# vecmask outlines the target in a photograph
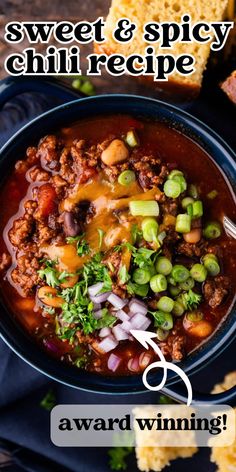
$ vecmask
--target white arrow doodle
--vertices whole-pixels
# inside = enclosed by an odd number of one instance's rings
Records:
[[[148,366],[143,373],[142,379],[144,384],[146,388],[153,391],[157,391],[161,390],[164,386],[166,382],[167,378],[167,369],[171,370],[177,373],[181,378],[185,384],[187,389],[188,394],[187,407],[192,403],[192,387],[189,379],[182,369],[176,365],[170,362],[166,361],[164,356],[161,350],[158,346],[153,340],[153,338],[156,338],[156,334],[152,332],[148,331],[136,330],[131,330],[131,335],[139,341],[145,349],[153,348],[160,360],[152,363]],[[147,380],[147,376],[149,372],[153,369],[158,367],[163,369],[163,377],[161,381],[158,385],[154,386],[150,385]]]

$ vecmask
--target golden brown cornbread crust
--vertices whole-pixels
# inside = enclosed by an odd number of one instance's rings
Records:
[[[106,42],[101,45],[96,45],[95,51],[99,53],[105,53],[109,55],[113,53],[127,55],[137,53],[143,55],[148,44],[142,40],[142,33],[144,25],[148,22],[175,22],[180,23],[183,15],[187,13],[191,15],[193,22],[201,21],[204,22],[222,21],[228,0],[213,0],[209,3],[204,0],[196,0],[193,2],[189,0],[182,0],[181,2],[174,0],[112,0],[111,8],[107,17],[105,29]],[[190,76],[182,76],[176,72],[173,73],[167,82],[154,82],[151,76],[142,77],[142,81],[159,90],[161,89],[175,95],[181,94],[184,96],[195,97],[198,93],[200,89],[203,75],[210,52],[210,43],[203,44],[193,43],[180,43],[176,42],[171,49],[160,49],[158,43],[152,45],[155,50],[155,55],[172,53],[175,57],[180,54],[192,54],[196,59],[196,71]],[[125,17],[131,19],[137,26],[137,31],[132,41],[128,43],[121,44],[115,41],[112,34],[118,20]]]
[[[169,77],[168,81],[162,82],[154,81],[152,77],[148,76],[142,76],[138,77],[131,77],[135,80],[137,80],[142,83],[148,85],[158,92],[164,92],[168,98],[168,95],[173,96],[178,96],[178,99],[186,99],[190,100],[197,97],[201,89],[200,85],[186,82],[182,83],[176,80],[171,77]],[[115,54],[115,51],[110,48],[107,44],[95,44],[94,49],[95,53],[100,54],[104,54],[108,55]]]

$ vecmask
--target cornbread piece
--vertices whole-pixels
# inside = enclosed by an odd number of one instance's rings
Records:
[[[216,463],[217,467],[218,467],[217,472],[234,472],[236,469],[236,438],[234,442],[231,446],[225,447],[212,447],[211,461]],[[211,393],[219,393],[227,390],[235,385],[236,385],[236,371],[228,374],[224,379],[223,383],[216,385]],[[236,408],[235,411],[236,413]]]
[[[227,4],[227,0],[213,0],[209,3],[204,0],[197,0],[193,2],[190,0],[177,1],[173,0],[112,0],[111,7],[106,21],[105,34],[107,41],[101,45],[95,45],[96,52],[110,54],[115,53],[127,56],[131,54],[138,54],[145,55],[145,50],[148,45],[142,38],[142,34],[144,25],[149,22],[176,22],[181,23],[181,17],[187,13],[191,15],[193,23],[200,21],[203,22],[212,22],[222,20]],[[200,89],[204,70],[210,53],[210,44],[187,43],[183,44],[176,42],[171,49],[160,49],[159,43],[152,44],[155,50],[155,55],[162,54],[172,54],[177,57],[180,54],[192,54],[196,59],[196,71],[192,74],[188,76],[182,76],[178,72],[174,72],[169,78],[168,82],[154,82],[151,76],[142,78],[142,80],[151,82],[153,86],[160,88],[166,89],[177,94],[183,92],[189,95],[197,95]],[[128,43],[121,44],[115,41],[112,35],[117,22],[121,18],[128,18],[134,22],[137,26],[137,31],[133,40]]]
[[[140,470],[145,472],[152,471],[158,472],[170,464],[170,462],[178,458],[185,458],[193,456],[198,450],[198,448],[194,446],[190,447],[186,447],[178,446],[178,432],[176,432],[175,441],[176,446],[167,447],[155,446],[144,446],[150,444],[161,444],[161,441],[165,441],[164,436],[165,435],[168,442],[169,431],[159,431],[155,430],[149,431],[143,431],[138,428],[136,422],[134,423],[137,447],[136,448],[136,454],[138,466]],[[151,406],[142,406],[135,408],[134,412],[135,418],[155,417],[155,412]],[[171,405],[166,405],[165,412],[166,417],[174,417],[177,413],[173,410]],[[192,435],[192,444],[195,445],[195,437],[193,432],[189,431],[188,430],[187,435]],[[190,414],[188,406],[186,408],[186,417]]]
[[[231,73],[231,74],[221,85],[221,89],[225,92],[230,100],[235,104],[236,104],[236,70]]]

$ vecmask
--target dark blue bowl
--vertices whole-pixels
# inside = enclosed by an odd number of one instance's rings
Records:
[[[44,135],[56,131],[61,127],[86,117],[91,117],[99,114],[122,113],[164,121],[193,139],[197,143],[204,148],[224,172],[226,178],[232,187],[236,185],[236,171],[233,152],[223,140],[207,126],[187,113],[175,107],[163,102],[143,97],[127,95],[107,95],[80,99],[60,106],[40,116],[32,121],[13,136],[2,149],[0,153],[0,173],[2,182],[8,174],[11,166],[19,156],[23,154],[28,146],[34,144]],[[0,333],[5,342],[23,359],[38,370],[52,378],[72,387],[100,393],[119,394],[145,392],[141,376],[117,377],[107,377],[85,372],[63,364],[51,358],[37,346],[16,320],[8,311],[1,299],[0,304],[1,313],[0,324]],[[186,358],[179,366],[189,375],[204,367],[225,349],[236,336],[236,311],[234,306],[226,320],[211,339],[204,345]],[[175,373],[171,373],[168,377],[168,384],[164,391],[181,401],[185,401],[185,395],[181,390],[179,385],[175,385],[179,380]],[[200,401],[229,402],[235,394],[235,388],[228,393],[214,396],[214,401],[209,395],[195,394],[195,400]],[[152,380],[155,383],[159,382],[162,373],[156,373]]]

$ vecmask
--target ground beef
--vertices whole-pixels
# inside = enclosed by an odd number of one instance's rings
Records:
[[[178,210],[178,204],[176,200],[177,199],[168,199],[168,201],[164,195],[162,197],[161,210],[164,216],[166,214],[168,215],[177,216]]]
[[[103,260],[104,265],[106,265],[109,271],[109,274],[113,280],[116,276],[117,277],[121,264],[121,253],[119,252],[110,251],[110,252],[106,254],[106,256]]]
[[[80,344],[89,344],[93,342],[94,340],[94,336],[89,335],[85,335],[82,331],[78,330],[76,333],[76,337],[77,337]]]
[[[174,329],[173,331],[168,337],[166,341],[164,342],[159,343],[159,347],[160,347],[164,356],[168,358],[169,357],[173,360],[177,361],[181,361],[185,355],[185,344],[186,340],[184,335],[174,334]]]
[[[29,147],[26,152],[26,159],[17,161],[15,165],[15,169],[17,173],[26,173],[28,169],[28,168],[37,163],[38,160],[37,155],[37,148],[35,147]]]
[[[10,266],[12,260],[10,255],[4,252],[1,256],[0,259],[0,270],[4,270]]]
[[[53,229],[47,226],[42,223],[39,223],[37,227],[38,237],[39,238],[37,238],[40,245],[48,243],[50,240],[56,236],[56,231]]]
[[[148,189],[154,186],[161,185],[168,174],[168,170],[166,166],[160,166],[161,160],[152,156],[145,156],[133,163],[133,168],[138,174],[138,178],[139,182],[143,189]]]
[[[218,276],[213,279],[208,279],[205,283],[203,288],[204,296],[208,303],[212,308],[215,308],[220,305],[229,292],[230,282],[229,278],[225,276]]]
[[[28,175],[29,179],[34,182],[39,182],[48,181],[50,177],[48,172],[43,170],[40,168],[36,166],[29,170]]]
[[[33,230],[34,224],[34,220],[32,216],[33,215],[26,214],[22,217],[18,219],[13,222],[13,226],[9,232],[9,239],[13,246],[19,247],[22,243],[23,243],[30,237]]]
[[[49,136],[44,137],[39,143],[36,156],[40,161],[42,167],[47,169],[48,170],[58,170],[59,166],[59,162],[60,152],[62,148],[62,141],[58,140],[56,136],[52,135],[47,135]]]
[[[197,244],[192,244],[182,241],[184,242],[179,243],[176,250],[177,253],[185,255],[188,257],[195,257],[193,256],[200,257],[202,254],[202,249],[200,245],[199,247],[199,243]]]
[[[23,294],[26,296],[30,295],[32,289],[38,285],[40,281],[40,279],[37,271],[39,270],[40,266],[38,259],[31,253],[27,253],[17,258],[17,267],[12,270],[11,275],[12,282],[18,285],[21,289]]]

